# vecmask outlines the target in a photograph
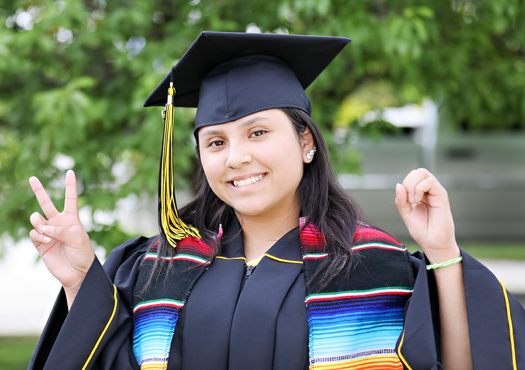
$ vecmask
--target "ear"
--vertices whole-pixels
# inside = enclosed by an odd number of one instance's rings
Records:
[[[301,142],[303,155],[303,159],[304,163],[308,163],[312,162],[313,158],[307,158],[307,154],[314,148],[315,144],[313,139],[313,135],[308,127],[307,128],[304,132],[305,133],[301,133]]]

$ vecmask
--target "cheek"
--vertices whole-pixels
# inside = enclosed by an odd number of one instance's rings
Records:
[[[220,199],[227,204],[231,205],[228,201],[226,186],[222,181],[225,175],[224,164],[222,164],[218,161],[211,161],[201,161],[202,167],[207,181],[210,188],[215,195]]]
[[[301,149],[290,147],[288,143],[283,143],[280,150],[268,150],[263,160],[272,168],[279,173],[279,180],[285,182],[298,182],[302,177],[304,165]]]
[[[281,153],[281,160],[287,164],[289,166],[293,168],[297,171],[298,170],[302,170],[304,164],[302,148],[298,146],[296,147],[288,146],[288,148],[285,152]]]
[[[201,156],[201,164],[205,175],[210,185],[213,190],[213,184],[221,179],[223,174],[223,167],[218,159],[211,156]]]

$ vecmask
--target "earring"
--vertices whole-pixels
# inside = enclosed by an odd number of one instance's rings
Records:
[[[312,160],[313,157],[316,151],[316,147],[314,147],[307,153],[306,157],[308,160]]]

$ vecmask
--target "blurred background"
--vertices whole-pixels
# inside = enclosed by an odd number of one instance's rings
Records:
[[[353,41],[307,91],[313,106],[312,118],[320,125],[330,146],[332,159],[343,186],[359,201],[370,221],[414,248],[393,204],[395,184],[414,168],[425,167],[434,172],[450,193],[459,244],[486,263],[514,294],[525,297],[525,26],[525,2],[518,0],[497,1],[479,0],[426,1],[346,0],[109,0],[0,0],[0,296],[4,297],[0,315],[0,369],[25,368],[59,288],[40,261],[28,238],[30,213],[40,210],[27,181],[32,174],[39,177],[59,209],[63,203],[65,170],[76,170],[82,221],[91,238],[101,259],[113,248],[136,235],[156,235],[156,198],[162,124],[159,108],[141,108],[144,101],[202,30],[345,36]],[[179,205],[191,197],[193,176],[197,169],[192,132],[194,109],[176,109],[175,167]]]

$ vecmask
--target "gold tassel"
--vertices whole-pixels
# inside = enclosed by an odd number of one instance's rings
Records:
[[[163,145],[162,147],[159,190],[160,190],[159,208],[161,225],[162,231],[169,244],[176,248],[177,241],[181,240],[188,236],[193,236],[201,240],[201,236],[196,228],[186,225],[179,217],[176,203],[173,180],[173,165],[172,161],[173,155],[173,140],[174,116],[173,97],[175,90],[171,82],[168,91],[168,98],[165,110],[163,111],[164,125]]]

